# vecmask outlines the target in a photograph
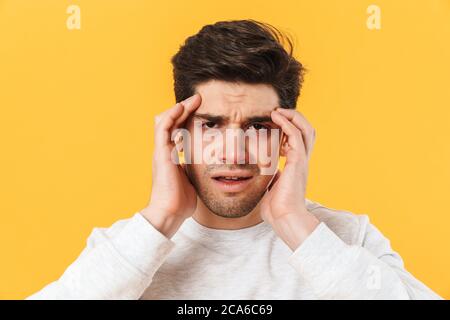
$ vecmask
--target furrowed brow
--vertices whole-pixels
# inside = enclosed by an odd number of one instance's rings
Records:
[[[229,119],[229,118],[225,116],[208,114],[198,113],[193,113],[193,118],[201,119],[209,121],[220,124],[224,123],[230,120]],[[261,123],[273,122],[271,116],[269,115],[262,115],[258,116],[251,116],[247,118],[245,118],[245,122],[250,123],[262,122]]]
[[[271,117],[269,116],[252,116],[247,118],[247,122],[253,123],[256,122],[263,122],[261,123],[268,122],[273,122]]]
[[[193,118],[201,119],[209,121],[216,123],[222,123],[227,120],[227,117],[222,116],[218,115],[206,114],[198,113],[194,113],[193,116]]]

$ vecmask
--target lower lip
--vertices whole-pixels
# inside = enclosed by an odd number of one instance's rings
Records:
[[[212,179],[215,185],[220,190],[226,192],[240,192],[244,190],[252,180],[253,178],[252,176],[251,178],[243,180],[231,180],[227,181],[223,180]]]

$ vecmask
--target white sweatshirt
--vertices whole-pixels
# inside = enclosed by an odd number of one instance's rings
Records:
[[[307,209],[322,222],[294,252],[274,233],[269,223],[263,222],[254,226],[238,230],[223,230],[211,229],[201,225],[192,218],[187,219],[170,240],[152,226],[139,212],[129,219],[120,220],[108,228],[94,228],[81,255],[70,265],[61,277],[26,299],[443,299],[405,270],[402,259],[390,246],[390,242],[369,221],[367,215],[356,215],[350,212],[331,209],[306,198]]]

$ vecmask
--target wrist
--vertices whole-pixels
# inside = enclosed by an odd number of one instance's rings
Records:
[[[298,248],[315,229],[321,222],[311,213],[305,209],[301,211],[283,215],[272,221],[272,226],[274,230],[283,241],[294,251]]]
[[[163,211],[153,207],[151,205],[140,211],[140,212],[145,219],[155,228],[161,233],[165,236],[170,239],[176,232],[184,222],[185,218],[175,215],[169,214]]]

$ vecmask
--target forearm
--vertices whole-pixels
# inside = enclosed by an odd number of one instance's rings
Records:
[[[154,228],[148,222],[141,214],[137,213],[118,232],[111,233],[109,229],[95,228],[89,237],[87,246],[76,260],[69,266],[61,277],[27,299],[138,299],[145,289],[150,285],[153,276],[165,260],[175,244]]]
[[[321,222],[294,252],[290,258],[290,263],[307,282],[319,299],[435,299],[439,297],[427,288],[405,270],[399,259],[392,251],[387,249],[379,255],[375,255],[367,249],[359,245],[349,245],[337,236],[325,223]],[[381,237],[377,245],[382,245]]]

